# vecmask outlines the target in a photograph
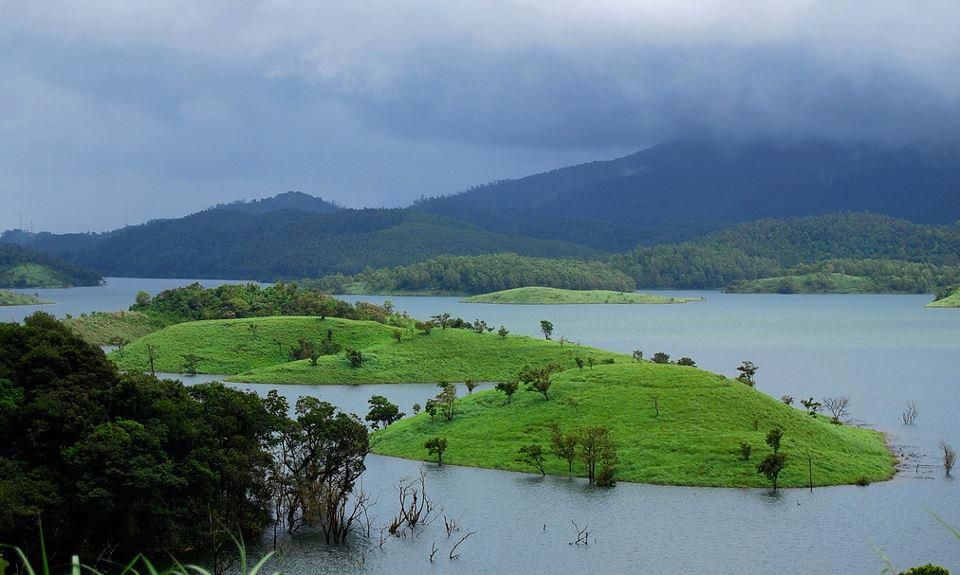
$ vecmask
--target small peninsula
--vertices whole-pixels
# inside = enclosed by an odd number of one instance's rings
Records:
[[[462,300],[463,303],[513,304],[528,305],[565,304],[677,304],[698,301],[703,301],[703,298],[682,298],[627,292],[620,292],[604,290],[577,290],[540,287],[523,287],[468,297]]]
[[[4,290],[0,290],[0,306],[14,306],[35,305],[48,304],[53,302],[43,300],[36,296],[22,293]]]
[[[935,300],[924,307],[929,308],[960,308],[960,287],[952,287],[940,291],[936,296]]]

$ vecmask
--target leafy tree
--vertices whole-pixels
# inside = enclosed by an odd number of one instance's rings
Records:
[[[568,463],[568,472],[572,475],[574,462],[577,456],[578,435],[572,433],[568,434],[563,432],[559,423],[553,422],[550,426],[550,438],[551,452],[556,456],[564,460]]]
[[[440,326],[442,330],[445,330],[451,318],[450,313],[443,313],[437,315],[431,316],[431,319],[435,324]]]
[[[578,370],[582,371],[584,365],[584,361],[581,357],[577,356],[576,356],[574,360]]]
[[[424,447],[430,455],[436,455],[438,459],[438,465],[442,465],[442,458],[444,453],[446,452],[448,443],[446,438],[442,437],[434,437],[425,442]]]
[[[773,453],[766,456],[758,465],[757,470],[773,483],[773,491],[776,492],[778,487],[778,479],[779,475],[786,466],[787,455],[780,453]]]
[[[451,421],[454,417],[456,412],[457,392],[455,384],[447,382],[441,382],[437,385],[442,389],[436,397],[436,404],[442,414],[447,421]]]
[[[512,400],[512,397],[517,390],[519,386],[519,382],[515,380],[505,380],[507,381],[502,381],[496,384],[495,389],[504,393],[508,400],[508,404],[510,404]]]
[[[424,409],[426,413],[430,416],[431,422],[436,415],[438,411],[438,404],[437,400],[433,399],[428,399],[425,403]]]
[[[652,358],[653,363],[662,364],[666,364],[670,362],[670,357],[668,354],[661,352],[656,352]]]
[[[915,567],[901,573],[898,575],[950,575],[949,571],[942,567],[931,564]]]
[[[755,375],[759,368],[756,365],[749,361],[744,361],[736,369],[741,373],[736,379],[741,382],[752,387],[755,387]]]
[[[801,405],[805,408],[808,414],[815,417],[822,404],[816,401],[812,397],[808,399],[800,401]]]
[[[770,446],[774,453],[778,453],[780,449],[783,435],[783,430],[778,427],[773,427],[767,434],[765,441]]]
[[[417,330],[422,331],[425,335],[429,335],[433,327],[433,323],[428,321],[429,322],[416,322],[415,327]]]
[[[412,407],[412,412],[413,410],[414,415],[418,415],[421,410],[421,405],[418,403],[414,403]]]
[[[465,379],[465,386],[467,387],[468,393],[468,394],[472,394],[473,390],[477,388],[480,384],[476,381],[471,379],[467,379],[466,381]]]
[[[346,351],[346,355],[351,367],[354,368],[358,368],[362,367],[365,362],[365,358],[360,350],[357,350],[353,348],[348,348]]]
[[[590,368],[592,370],[596,362],[595,358],[592,356],[588,356],[587,360],[586,360],[588,365]]]
[[[396,421],[400,420],[405,415],[399,409],[397,405],[390,402],[386,397],[379,395],[374,395],[367,401],[371,408],[365,418],[367,422],[370,421],[375,429],[381,426],[385,428]]]
[[[790,406],[793,404],[794,400],[793,396],[788,395],[784,395],[781,397],[781,401],[786,405]]]
[[[542,394],[549,401],[549,390],[552,385],[552,373],[560,367],[554,364],[550,364],[542,367],[536,368],[528,366],[524,367],[519,373],[518,378],[520,382],[526,385],[528,390],[537,392]]]
[[[182,368],[185,373],[192,375],[196,375],[202,358],[194,354],[183,354]]]
[[[541,330],[546,340],[550,339],[554,329],[552,322],[545,320],[541,320],[540,323]]]
[[[401,343],[402,339],[402,332],[399,330],[393,330],[392,335],[392,336],[397,343]]]
[[[138,307],[146,307],[150,305],[151,301],[151,296],[148,292],[140,290],[142,291],[138,291],[135,297],[135,305]]]
[[[544,461],[544,451],[541,445],[535,443],[520,447],[518,450],[519,455],[515,460],[532,466],[545,476]]]
[[[507,336],[510,332],[504,326],[500,326],[499,330],[498,331],[498,336],[502,339],[506,339]]]
[[[580,429],[578,441],[579,452],[586,469],[589,483],[593,484],[598,482],[598,466],[605,476],[601,484],[612,485],[613,470],[618,460],[617,450],[612,440],[609,429],[603,426],[589,426]]]
[[[696,367],[696,362],[692,359],[688,357],[680,357],[676,362],[677,365],[681,366]]]
[[[638,349],[632,352],[632,356],[635,361],[639,362],[643,360],[643,351]]]

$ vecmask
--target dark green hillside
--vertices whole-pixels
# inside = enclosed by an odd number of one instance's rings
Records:
[[[112,233],[93,248],[77,256],[77,261],[100,268],[109,275],[147,277],[248,278],[268,280],[284,278],[315,277],[336,273],[354,274],[368,267],[377,268],[411,264],[444,254],[465,255],[510,251],[539,257],[586,257],[596,253],[586,248],[558,242],[516,237],[490,232],[441,217],[395,209],[363,209],[324,214],[290,211],[251,214],[230,210],[212,210],[173,220],[154,221],[144,225],[125,228]]]
[[[50,255],[9,243],[0,243],[0,288],[56,288],[99,284],[101,276],[93,270],[69,263]]]

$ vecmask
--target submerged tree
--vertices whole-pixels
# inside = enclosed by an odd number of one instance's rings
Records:
[[[765,457],[760,463],[757,468],[758,472],[767,477],[772,483],[773,491],[776,492],[778,488],[778,479],[779,475],[786,465],[787,455],[780,453],[772,453]]]
[[[550,440],[551,452],[556,456],[564,460],[568,463],[568,473],[573,474],[573,467],[577,454],[577,449],[578,439],[577,435],[572,433],[568,434],[564,433],[559,423],[553,422],[550,426],[551,435]]]
[[[618,460],[617,451],[608,428],[603,426],[588,426],[580,430],[578,441],[580,455],[586,468],[588,480],[590,484],[612,485],[615,466]]]
[[[442,459],[443,455],[447,449],[447,439],[443,437],[434,437],[425,442],[424,447],[430,455],[436,455],[438,461],[438,465],[442,465]]]

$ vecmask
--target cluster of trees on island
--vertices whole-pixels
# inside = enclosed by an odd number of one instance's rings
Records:
[[[101,281],[101,275],[92,269],[71,263],[49,254],[10,243],[0,242],[0,288],[50,288],[76,286],[97,286]]]

